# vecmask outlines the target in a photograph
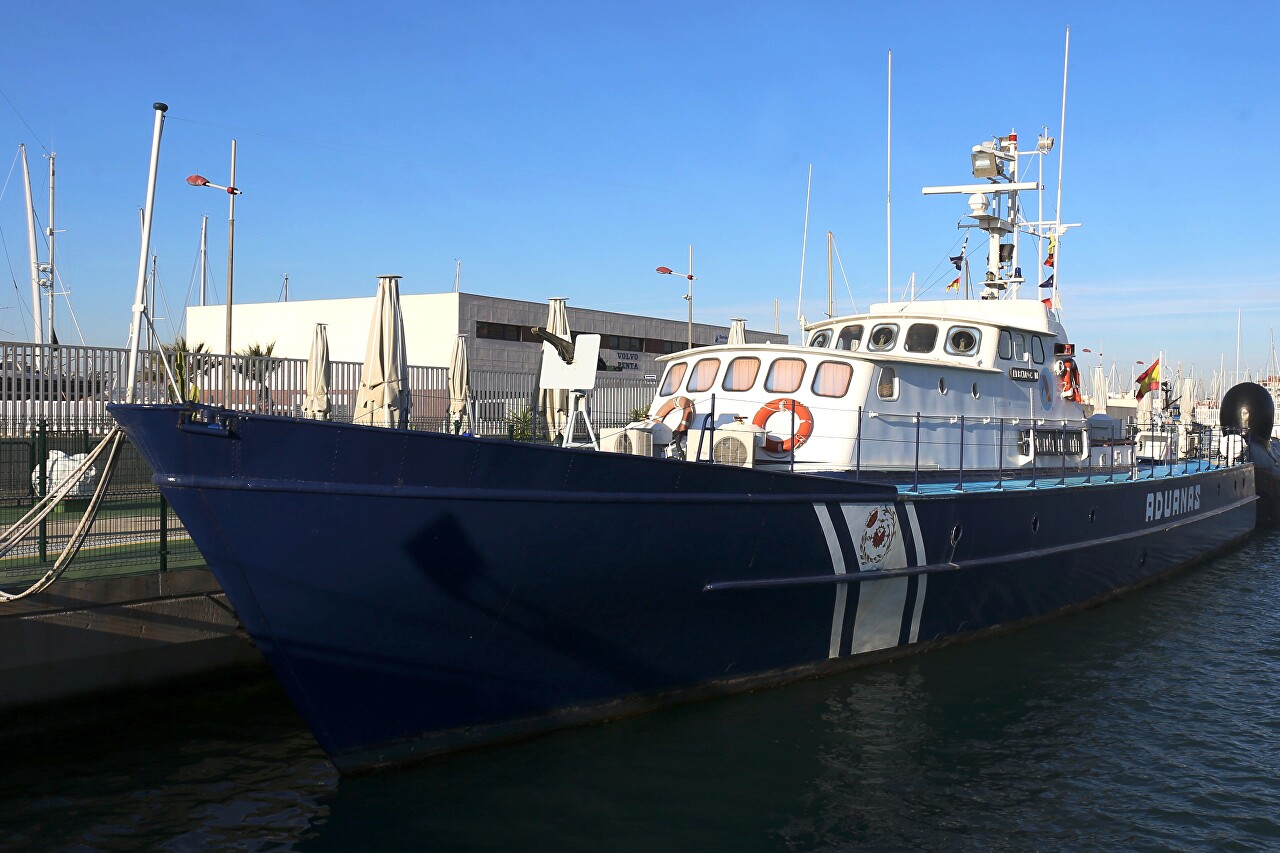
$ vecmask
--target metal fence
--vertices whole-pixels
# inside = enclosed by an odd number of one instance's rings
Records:
[[[11,525],[44,495],[49,483],[51,453],[80,454],[88,451],[115,425],[106,406],[127,399],[128,349],[0,342],[0,524]],[[181,523],[151,481],[152,471],[126,440],[104,502],[89,537],[67,574],[71,577],[117,575],[204,564]],[[167,351],[141,351],[135,387],[135,400],[178,402],[180,388],[185,399],[265,414],[300,415],[305,397],[306,359]],[[476,435],[548,441],[535,372],[471,371],[470,383]],[[88,501],[72,498],[62,502],[31,536],[0,560],[0,587],[10,587],[40,577],[56,559]],[[589,412],[596,429],[627,424],[636,409],[647,408],[656,390],[656,382],[607,377],[590,397]],[[409,375],[412,399],[411,430],[451,431],[447,369],[411,365]],[[359,390],[362,364],[332,361],[330,383],[332,419],[350,422]]]

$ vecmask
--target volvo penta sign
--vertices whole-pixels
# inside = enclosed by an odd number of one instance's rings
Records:
[[[1016,381],[1033,383],[1038,381],[1039,376],[1037,370],[1032,368],[1018,367],[1011,367],[1009,370],[1009,375],[1012,380]]]

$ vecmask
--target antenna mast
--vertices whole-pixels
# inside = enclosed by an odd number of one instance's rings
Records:
[[[802,324],[801,332],[803,336],[803,315],[802,311],[805,258],[807,247],[807,230],[809,217],[812,179],[812,163],[809,163],[808,176],[802,246],[802,254],[800,271],[799,294],[797,308],[797,318]]]

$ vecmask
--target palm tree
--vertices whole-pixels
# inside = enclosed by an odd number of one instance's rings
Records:
[[[236,354],[246,357],[233,368],[258,386],[254,409],[261,412],[269,411],[271,406],[271,390],[266,384],[267,377],[282,363],[283,359],[271,358],[276,343],[273,341],[264,346],[255,343]]]
[[[172,344],[162,344],[161,348],[166,358],[172,356],[175,378],[179,387],[184,389],[185,402],[199,402],[199,389],[193,379],[207,371],[208,365],[195,366],[190,356],[206,352],[206,345],[202,342],[191,348],[184,336],[178,335]],[[174,390],[166,384],[166,392],[170,402],[178,402]],[[196,363],[204,360],[195,358]]]

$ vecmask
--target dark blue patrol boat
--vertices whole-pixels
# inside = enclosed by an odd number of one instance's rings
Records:
[[[974,148],[975,184],[925,190],[968,197],[968,226],[985,232],[988,251],[971,286],[968,257],[957,256],[957,285],[936,298],[872,305],[869,312],[808,325],[797,346],[733,343],[672,354],[647,419],[604,434],[589,448],[561,447],[248,413],[199,405],[115,404],[111,412],[155,470],[155,481],[183,520],[242,620],[326,751],[341,769],[360,769],[482,742],[830,672],[1020,626],[1105,600],[1228,547],[1252,532],[1258,511],[1253,467],[1193,424],[1172,426],[1159,454],[1144,459],[1121,424],[1085,415],[1073,353],[1051,288],[1021,299],[1022,268],[1041,267],[1057,248],[1061,225],[1023,220],[1017,198],[1039,186],[1017,179],[1021,158],[1045,155],[1052,143],[1023,153],[1013,133]]]

